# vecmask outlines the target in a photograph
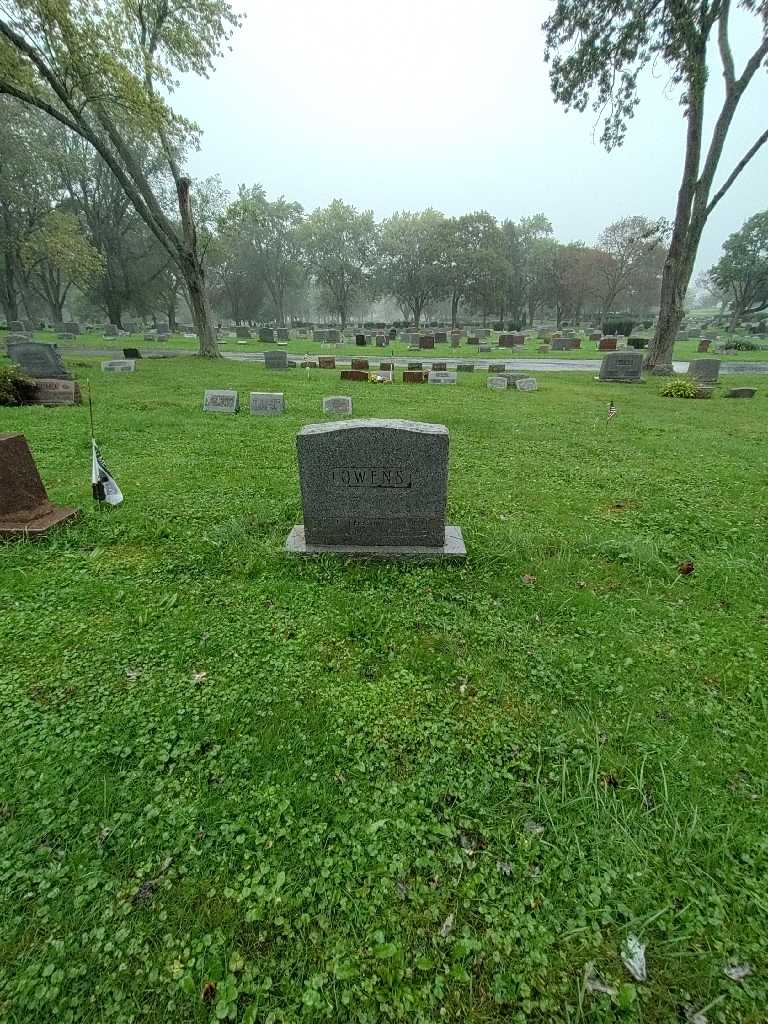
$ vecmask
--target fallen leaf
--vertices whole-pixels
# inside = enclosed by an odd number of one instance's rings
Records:
[[[614,986],[604,984],[599,978],[595,972],[595,966],[594,962],[589,962],[585,965],[584,972],[584,984],[586,991],[595,994],[605,994],[611,996],[616,996],[619,990]]]
[[[496,865],[497,869],[502,876],[506,878],[512,877],[513,873],[513,867],[511,863],[507,862],[497,861]]]
[[[522,576],[522,581],[524,585],[533,585],[537,582],[537,577],[532,575],[526,574]]]
[[[205,671],[198,672],[193,672],[193,679],[195,684],[199,684],[207,678],[208,673]]]
[[[694,571],[694,563],[691,561],[684,561],[678,565],[678,573],[681,575],[691,575]]]
[[[738,982],[752,974],[752,970],[750,964],[729,964],[724,969],[724,973],[730,980]]]
[[[647,973],[645,957],[645,946],[635,935],[629,935],[625,941],[621,951],[621,957],[625,966],[634,979],[639,982],[645,982],[647,979]]]
[[[209,1004],[212,1002],[215,997],[216,991],[216,984],[212,981],[207,981],[203,986],[201,993],[201,998],[204,1003]]]
[[[130,681],[134,681],[141,677],[143,671],[139,669],[127,669],[125,673],[126,676]]]
[[[446,939],[452,932],[454,928],[454,914],[450,913],[440,927],[439,934],[441,938]]]

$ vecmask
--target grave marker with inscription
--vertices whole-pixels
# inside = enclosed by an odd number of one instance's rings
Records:
[[[338,554],[347,557],[398,559],[464,557],[466,553],[460,529],[446,524],[449,432],[445,426],[407,421],[370,419],[304,426],[297,438],[298,461],[304,518],[303,524],[292,529],[286,542],[286,551],[307,555]]]
[[[642,375],[643,355],[641,351],[633,350],[611,352],[603,357],[599,373],[599,381],[634,383],[642,381]]]
[[[489,376],[487,379],[487,387],[492,390],[506,390],[508,386],[507,378],[503,376]]]
[[[130,359],[101,361],[101,367],[102,371],[118,373],[135,372],[135,361]]]
[[[688,367],[688,376],[698,383],[706,385],[713,385],[719,383],[719,376],[721,361],[718,359],[708,358],[710,359],[698,359],[690,361]]]
[[[343,414],[350,415],[352,412],[352,398],[347,396],[329,396],[322,399],[322,410],[324,414]]]
[[[236,414],[239,410],[239,396],[237,391],[226,389],[206,389],[204,396],[203,411],[230,414]]]
[[[447,371],[439,371],[431,370],[428,375],[428,383],[433,384],[457,384],[457,375],[455,372]]]
[[[76,405],[81,404],[81,393],[78,383],[72,380],[48,379],[37,378],[35,382],[35,390],[25,403],[31,405],[57,406],[62,405]]]
[[[250,392],[250,414],[255,415],[270,416],[283,414],[285,410],[284,393],[270,393]]]

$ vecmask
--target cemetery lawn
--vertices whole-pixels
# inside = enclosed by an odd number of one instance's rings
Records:
[[[68,361],[79,380],[92,379],[98,440],[126,499],[120,509],[96,510],[90,501],[88,407],[0,409],[0,430],[25,433],[53,501],[85,508],[81,522],[36,544],[0,545],[0,1020],[12,1022],[321,1022],[604,1022],[760,1024],[768,1006],[768,789],[766,668],[768,629],[766,437],[768,410],[764,380],[752,401],[691,401],[662,399],[659,380],[636,386],[598,385],[589,374],[540,375],[536,394],[490,392],[477,372],[448,387],[342,383],[334,371],[268,372],[254,365],[186,359],[140,362],[134,375],[102,375],[96,359]],[[322,395],[352,394],[355,414],[446,423],[451,433],[449,520],[462,527],[470,556],[465,564],[414,566],[290,560],[281,545],[301,514],[294,443],[299,427],[319,419]],[[236,417],[201,413],[204,387],[237,387],[247,410]],[[288,413],[279,419],[248,416],[249,390],[285,390]],[[634,981],[620,959],[622,944],[632,934],[646,945],[647,982]],[[732,981],[725,969],[747,965],[752,973]],[[606,424],[609,398],[619,415]]]
[[[449,343],[435,345],[433,350],[412,351],[405,342],[395,341],[386,348],[378,350],[373,343],[363,348],[351,343],[333,345],[293,337],[283,349],[294,356],[307,354],[316,357],[321,354],[347,358],[358,357],[376,361],[394,356],[419,360],[447,360],[464,359],[510,361],[517,359],[592,360],[602,358],[595,343],[582,334],[582,347],[578,350],[538,352],[542,340],[530,337],[524,346],[511,349],[498,347],[497,334],[490,340],[491,352],[479,352],[478,346],[469,346],[464,338],[459,348],[453,350]],[[121,358],[123,347],[133,347],[143,351],[185,351],[195,355],[198,350],[198,339],[173,335],[166,341],[144,340],[142,335],[119,338],[105,338],[100,334],[83,334],[72,340],[59,340],[53,332],[40,331],[34,333],[34,339],[56,344],[64,355],[88,348],[112,353]],[[714,357],[727,361],[743,362],[768,361],[768,348],[719,354],[712,349],[706,356],[697,353],[698,341],[690,339],[676,342],[673,359],[684,361],[694,358]],[[250,341],[241,342],[234,338],[226,338],[221,347],[222,352],[254,353],[277,349],[278,345],[261,342],[255,338]],[[636,336],[650,336],[650,332],[643,331]],[[4,332],[0,332],[0,344],[4,339]]]

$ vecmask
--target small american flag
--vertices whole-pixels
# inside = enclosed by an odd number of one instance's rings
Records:
[[[617,414],[617,410],[612,401],[609,402],[607,419],[609,423]]]

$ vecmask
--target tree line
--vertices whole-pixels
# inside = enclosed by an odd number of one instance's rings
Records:
[[[299,203],[282,197],[270,200],[261,186],[242,187],[230,202],[217,179],[196,183],[194,209],[211,305],[219,315],[239,322],[304,320],[317,312],[344,325],[353,317],[365,316],[375,302],[385,301],[393,316],[418,326],[426,315],[457,322],[478,317],[522,326],[545,314],[559,323],[624,309],[646,316],[656,301],[665,255],[665,223],[638,216],[621,219],[604,229],[595,246],[557,241],[550,220],[543,214],[500,222],[485,210],[451,218],[434,209],[398,213],[377,222],[370,211],[359,211],[339,200],[307,214]],[[190,302],[184,276],[136,211],[103,159],[81,140],[13,99],[1,98],[0,107],[0,213],[3,225],[0,272],[0,300],[8,321],[41,314],[60,323],[67,303],[87,319],[103,317],[122,327],[125,317],[146,319],[159,311],[174,327],[180,296]],[[157,154],[146,146],[136,157],[173,220],[172,185]]]
[[[228,0],[140,0],[104,0],[99,4],[54,0],[7,0],[0,8],[0,94],[41,116],[100,159],[142,225],[141,247],[151,235],[153,248],[188,299],[203,356],[218,357],[208,278],[207,247],[220,232],[207,230],[204,190],[193,199],[190,179],[184,172],[186,153],[199,142],[199,127],[174,111],[168,101],[180,73],[208,76],[242,21]],[[685,122],[683,167],[661,273],[657,323],[645,364],[656,372],[671,372],[671,358],[702,233],[710,215],[768,140],[768,129],[761,124],[752,145],[718,178],[726,141],[740,102],[768,58],[768,25],[764,0],[741,0],[738,6],[751,18],[752,47],[739,67],[730,42],[732,0],[662,0],[647,7],[603,0],[557,0],[542,29],[554,100],[580,112],[590,105],[603,119],[602,141],[608,149],[622,144],[638,102],[638,84],[645,69],[664,66],[679,96]],[[536,278],[528,265],[525,296],[512,282],[519,278],[516,262],[526,251],[525,222],[496,225],[491,234],[516,238],[514,246],[485,245],[483,228],[470,225],[468,245],[479,244],[471,277],[462,272],[463,258],[448,258],[437,241],[439,213],[398,214],[367,235],[363,252],[357,235],[346,234],[344,203],[334,203],[301,219],[302,249],[323,301],[343,320],[360,289],[385,282],[414,320],[443,291],[457,310],[462,302],[522,316],[537,299]],[[91,228],[86,247],[68,270],[61,264],[76,242],[78,213],[58,203],[31,243],[25,243],[3,272],[2,294],[9,303],[32,288],[54,304],[68,272],[98,276],[98,262],[107,260]],[[566,283],[551,288],[548,300],[554,310],[579,308],[582,253],[572,258],[561,250],[550,249],[549,275]],[[704,120],[712,52],[718,55],[724,88],[708,139]],[[263,286],[275,305],[291,291],[274,266]],[[322,242],[336,221],[343,228],[332,248]],[[405,239],[421,247],[418,259],[402,247]],[[547,233],[535,243],[555,241]]]

